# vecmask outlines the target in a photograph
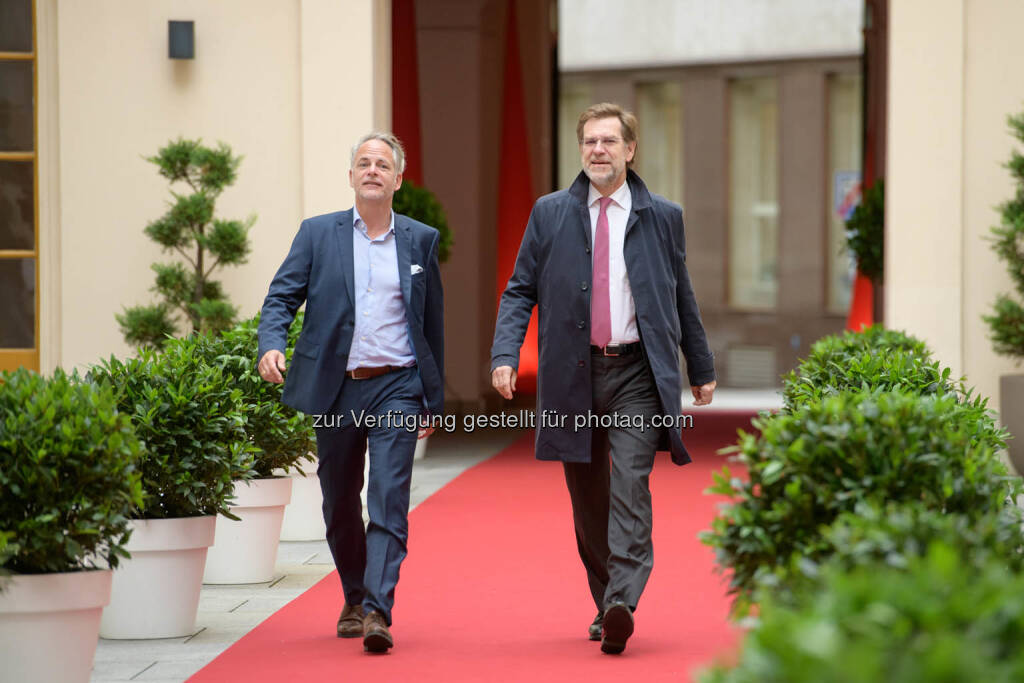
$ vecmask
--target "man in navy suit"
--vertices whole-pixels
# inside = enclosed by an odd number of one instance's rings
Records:
[[[389,133],[370,133],[353,146],[349,179],[355,193],[355,208],[303,220],[285,260],[274,277],[262,309],[259,331],[259,372],[266,381],[284,383],[283,402],[315,418],[326,535],[342,584],[345,600],[337,625],[338,637],[362,637],[367,652],[385,652],[394,645],[389,628],[400,566],[406,554],[411,473],[420,415],[443,412],[443,298],[438,259],[439,231],[392,211],[392,197],[401,185],[405,162],[402,144]],[[284,356],[288,328],[302,303],[307,304],[303,326],[289,369]],[[368,526],[363,527],[361,495],[367,440],[369,444]]]
[[[680,437],[681,377],[678,353],[682,349],[695,405],[710,404],[716,384],[713,362],[686,267],[682,209],[650,191],[631,168],[637,148],[637,119],[617,105],[605,103],[589,107],[578,119],[577,134],[583,169],[570,188],[538,199],[532,211],[512,275],[501,298],[492,351],[492,385],[507,400],[515,390],[520,349],[534,305],[539,309],[538,413],[566,420],[539,422],[536,437],[536,458],[562,461],[573,512],[577,544],[598,613],[588,632],[606,654],[621,654],[634,628],[633,613],[653,567],[652,514],[649,480],[656,448],[668,448],[676,465],[691,462]]]

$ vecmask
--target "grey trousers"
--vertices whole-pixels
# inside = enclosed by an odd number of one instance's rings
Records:
[[[661,412],[655,385],[645,354],[638,353],[619,357],[592,356],[593,414],[631,417],[630,425],[592,429],[591,463],[564,463],[565,478],[571,499],[578,550],[585,567],[591,593],[598,610],[602,612],[610,604],[620,602],[635,610],[653,568],[652,510],[649,480],[660,431],[650,428],[651,418]],[[636,416],[642,416],[645,425],[639,428],[632,423]]]

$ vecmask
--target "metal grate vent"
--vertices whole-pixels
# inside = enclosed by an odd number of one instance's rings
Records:
[[[758,346],[734,346],[729,348],[727,363],[729,386],[736,387],[776,387],[779,382],[776,366],[776,356],[774,347]]]

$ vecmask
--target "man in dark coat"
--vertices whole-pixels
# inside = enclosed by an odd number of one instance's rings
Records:
[[[369,652],[385,652],[394,645],[389,629],[400,565],[406,554],[411,475],[419,415],[443,413],[443,298],[438,260],[439,231],[392,211],[392,200],[402,181],[405,154],[398,140],[389,133],[370,133],[353,146],[349,179],[355,193],[355,208],[303,220],[288,255],[272,281],[262,309],[259,331],[259,372],[266,381],[284,383],[283,402],[314,416],[327,539],[342,583],[345,600],[337,625],[338,637],[360,637]],[[290,368],[286,368],[284,353],[288,328],[302,302],[307,303],[303,329],[296,344]],[[369,445],[368,528],[363,526],[361,495],[367,441]]]
[[[539,339],[537,459],[562,461],[572,504],[577,543],[598,613],[588,632],[608,654],[622,653],[634,627],[633,614],[653,567],[652,518],[649,478],[656,448],[668,448],[676,465],[691,462],[680,436],[681,380],[678,350],[682,349],[695,405],[710,404],[716,384],[713,362],[686,267],[682,208],[650,192],[631,168],[637,145],[636,118],[616,104],[594,104],[580,116],[577,132],[583,170],[569,189],[541,197],[534,206],[519,251],[515,268],[501,299],[492,349],[492,384],[505,399],[512,398],[516,383],[519,353],[534,305],[538,307]]]

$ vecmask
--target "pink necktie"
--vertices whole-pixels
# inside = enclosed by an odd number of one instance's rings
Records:
[[[591,345],[605,347],[611,340],[611,327],[609,281],[609,226],[606,210],[612,199],[608,197],[601,197],[594,241],[592,293],[591,302]]]

